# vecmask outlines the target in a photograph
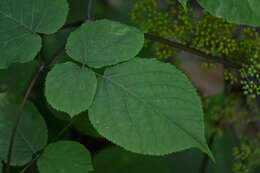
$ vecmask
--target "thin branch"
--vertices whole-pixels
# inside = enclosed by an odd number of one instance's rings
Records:
[[[89,0],[87,14],[88,18],[86,22],[93,20],[92,19],[91,14],[92,4],[92,0]]]
[[[24,172],[28,170],[26,169],[29,169],[34,163],[35,162],[36,162],[41,155],[42,154],[37,154],[31,161],[28,165],[27,163],[27,166],[23,168],[20,172],[21,173],[26,173]]]
[[[51,141],[55,141],[61,137],[75,122],[79,119],[78,116],[77,117],[71,120],[70,121],[63,129],[61,129],[59,133],[50,140]]]
[[[21,104],[13,127],[11,136],[9,144],[8,152],[8,156],[6,165],[5,169],[5,173],[10,173],[10,165],[12,153],[14,141],[15,136],[18,125],[21,118],[24,107],[34,86],[40,75],[46,67],[48,67],[61,51],[65,48],[65,44],[64,44],[55,52],[53,56],[51,56],[49,60],[44,64],[43,64],[39,67],[35,73],[33,78],[28,88]]]
[[[205,60],[209,62],[216,63],[218,63],[229,66],[230,67],[238,69],[242,66],[239,65],[234,63],[220,57],[212,56],[214,55],[207,54],[203,52],[193,48],[191,48],[182,44],[172,41],[167,40],[157,36],[150,34],[145,34],[145,38],[150,40],[155,41],[160,43],[165,44],[169,46],[177,48],[201,57]]]

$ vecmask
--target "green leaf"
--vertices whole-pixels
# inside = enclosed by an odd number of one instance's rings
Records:
[[[97,81],[94,72],[89,69],[85,67],[80,67],[73,63],[67,62],[68,63],[59,64],[55,65],[53,69],[48,73],[46,80],[46,84],[45,93],[48,103],[53,107],[59,111],[67,112],[71,117],[80,113],[88,109],[92,102],[96,91],[97,85]]]
[[[46,145],[48,137],[47,132],[47,128],[43,119],[38,111],[31,102],[27,101],[23,110],[23,112],[18,126],[17,131],[14,142],[12,156],[11,165],[17,165],[21,166],[29,162],[32,158],[32,156],[36,154],[36,152],[40,150]],[[2,93],[0,97],[0,137],[1,135],[0,142],[0,157],[2,160],[6,160],[9,146],[10,139],[15,120],[21,103],[22,102],[22,98],[15,95],[9,95]]]
[[[187,1],[189,0],[178,0],[182,5],[183,6],[186,11],[187,9]]]
[[[228,22],[236,24],[244,24],[254,26],[260,26],[260,9],[259,11],[260,5],[260,1],[258,0],[198,0],[199,4],[213,15],[217,17],[223,18],[227,20]]]
[[[108,148],[104,150],[103,150],[94,157],[94,161],[93,161],[95,169],[94,173],[170,173],[170,172],[167,167],[163,164],[159,157],[155,157],[140,155],[126,151],[120,148],[116,148],[114,147],[112,148]]]
[[[89,22],[84,24],[70,35],[66,47],[66,52],[75,60],[84,64],[87,64],[92,67],[99,68],[104,66],[116,64],[130,59],[137,55],[141,49],[143,45],[144,41],[144,34],[136,28],[130,26],[107,20],[100,20],[93,22]]]
[[[40,173],[74,173],[72,172],[81,173],[86,173],[93,170],[93,167],[91,161],[91,157],[89,152],[84,146],[79,143],[70,141],[58,141],[60,142],[49,144],[47,147],[44,151],[42,155],[39,159],[37,163]]]
[[[18,63],[12,64],[9,68],[2,70],[0,70],[0,91],[16,92],[17,93],[22,94],[28,86],[39,64],[37,61],[31,61],[33,62],[25,63],[24,64]]]
[[[39,51],[41,47],[41,38],[37,33],[51,34],[57,31],[65,22],[68,11],[68,5],[66,0],[0,0],[0,31],[1,35],[0,44],[0,69],[6,68],[10,64],[15,62],[19,62],[24,63],[32,60],[36,55]]]
[[[193,147],[199,148],[206,153],[212,156],[208,148],[204,135],[203,112],[200,99],[194,88],[188,80],[187,77],[173,66],[168,64],[162,63],[153,59],[150,60],[137,58],[131,61],[113,67],[106,70],[104,75],[98,81],[98,87],[96,96],[93,104],[90,109],[89,116],[90,120],[99,133],[103,136],[128,150],[143,154],[160,155],[175,152]]]

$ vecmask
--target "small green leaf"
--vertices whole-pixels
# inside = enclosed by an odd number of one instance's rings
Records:
[[[133,153],[129,152],[117,147],[118,148],[114,147],[112,148],[108,148],[104,150],[103,150],[94,157],[94,161],[93,162],[95,169],[94,173],[169,173],[171,172],[161,160],[159,157],[146,156]]]
[[[67,62],[68,63],[59,64],[55,65],[53,69],[48,73],[46,80],[46,84],[45,93],[48,103],[53,107],[59,111],[67,112],[71,117],[80,113],[88,109],[92,102],[96,91],[97,85],[97,81],[94,72],[89,69],[85,67],[80,67],[73,63]]]
[[[183,6],[186,11],[187,9],[187,1],[189,0],[178,0],[182,5]]]
[[[36,154],[36,152],[40,150],[46,145],[48,137],[47,132],[47,128],[43,119],[38,111],[31,102],[27,101],[23,110],[22,116],[18,126],[17,131],[14,142],[12,156],[11,165],[16,165],[21,166],[29,162],[32,158],[32,156]],[[0,142],[0,158],[6,161],[9,145],[10,139],[12,131],[19,108],[22,101],[22,98],[15,95],[8,95],[4,93],[1,93],[0,100],[0,137],[1,135]]]
[[[106,70],[104,75],[98,81],[98,87],[96,96],[89,112],[90,121],[101,135],[128,150],[142,154],[159,155],[166,154],[179,151],[193,147],[199,148],[206,153],[212,156],[208,148],[204,135],[203,112],[200,99],[194,88],[188,80],[187,77],[173,66],[168,64],[162,63],[153,59],[148,60],[137,58],[128,62],[120,64]]]
[[[228,22],[236,24],[244,24],[254,26],[260,26],[260,9],[259,11],[260,5],[260,1],[258,0],[198,0],[199,4],[213,15],[217,17],[223,18],[227,20]]]
[[[0,31],[1,35],[0,42],[0,69],[6,68],[10,64],[15,62],[19,62],[24,63],[32,60],[36,55],[39,51],[41,47],[41,38],[37,33],[51,34],[57,31],[65,22],[68,11],[68,5],[66,0],[0,0]]]
[[[66,52],[75,60],[84,64],[87,64],[92,67],[99,68],[104,66],[116,64],[130,59],[137,55],[141,49],[143,45],[144,41],[144,34],[136,28],[130,26],[107,20],[97,20],[99,21],[85,23],[79,28],[76,31],[72,32],[68,39],[68,42],[66,46]]]
[[[38,168],[40,172],[41,173],[74,173],[72,172],[81,173],[86,173],[93,170],[90,153],[89,152],[84,146],[79,143],[70,141],[58,141],[60,142],[49,144],[47,147],[44,151],[42,155],[39,159],[37,163]]]

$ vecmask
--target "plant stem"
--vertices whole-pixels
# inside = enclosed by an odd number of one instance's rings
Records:
[[[160,43],[165,44],[169,46],[177,48],[201,57],[205,60],[209,62],[218,63],[229,66],[230,67],[238,69],[242,66],[239,65],[234,63],[220,57],[212,56],[214,55],[207,54],[199,50],[192,48],[189,47],[185,45],[172,41],[167,40],[157,36],[150,34],[144,34],[145,38],[150,40],[155,41]]]
[[[92,0],[89,0],[87,13],[87,17],[88,17],[86,22],[93,20],[92,19],[91,14],[92,4]]]
[[[34,86],[40,75],[44,70],[45,68],[49,66],[61,51],[65,48],[65,44],[64,44],[53,54],[46,63],[41,65],[37,70],[35,73],[33,78],[28,88],[21,104],[13,127],[11,136],[9,144],[8,152],[7,161],[5,169],[5,173],[10,173],[10,165],[12,153],[14,141],[15,136],[18,125],[21,118],[24,107]]]

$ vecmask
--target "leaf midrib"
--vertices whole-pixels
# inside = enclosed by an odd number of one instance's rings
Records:
[[[149,106],[153,112],[163,115],[162,117],[164,117],[171,122],[178,128],[180,129],[193,139],[202,146],[204,147],[205,151],[207,151],[207,147],[205,147],[205,144],[204,144],[198,139],[191,134],[184,128],[176,122],[171,119],[169,119],[167,115],[165,115],[160,112],[159,112],[153,108],[153,106],[149,103],[148,103],[144,100],[138,97],[138,95],[131,91],[127,88],[126,88],[122,85],[116,81],[113,80],[109,78],[104,75],[101,75],[99,74],[97,75],[104,79],[109,81],[113,84],[121,88],[127,92],[141,102]],[[156,113],[155,115],[157,115]]]
[[[4,13],[4,12],[0,10],[0,14],[1,14],[5,17],[13,21],[19,25],[24,27],[25,29],[34,34],[36,34],[36,32],[31,29],[33,28],[31,28],[20,21],[19,21],[15,18],[14,17]]]

